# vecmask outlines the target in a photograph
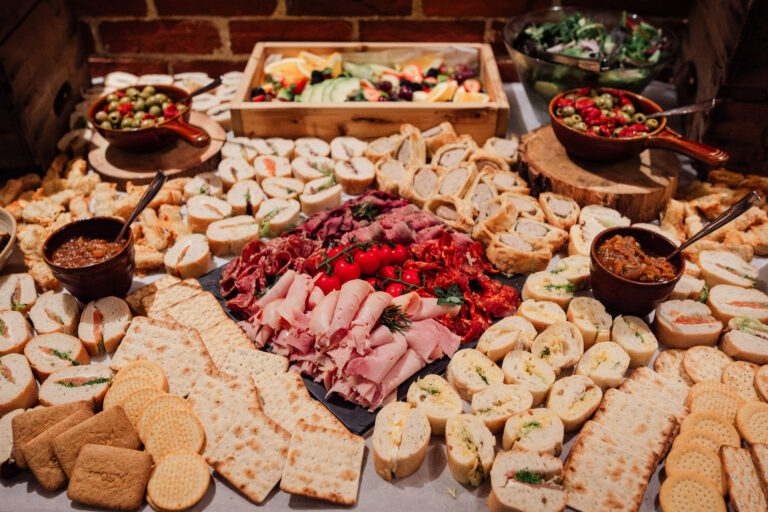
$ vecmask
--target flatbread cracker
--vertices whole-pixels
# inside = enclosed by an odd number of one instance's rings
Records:
[[[125,299],[133,312],[137,315],[146,315],[146,311],[142,304],[142,299],[152,296],[159,290],[176,284],[182,281],[178,277],[170,275],[165,275],[150,284],[140,288],[128,295]]]
[[[710,432],[698,429],[690,429],[677,435],[673,443],[673,448],[679,444],[693,444],[707,448],[713,452],[718,453],[720,448],[723,444],[723,442],[718,435]]]
[[[762,367],[756,372],[755,377],[754,384],[757,391],[764,401],[768,402],[768,364],[760,366]]]
[[[223,372],[236,377],[252,378],[253,382],[257,387],[261,386],[267,381],[288,371],[289,362],[286,357],[256,349],[252,346],[247,348],[243,347],[232,348],[228,354],[225,363],[219,367]]]
[[[258,389],[258,394],[262,410],[283,428],[292,434],[295,425],[302,417],[302,412],[312,400],[299,373],[294,371],[289,371],[263,383]]]
[[[253,344],[240,327],[233,320],[225,317],[217,323],[199,331],[202,340],[216,365],[219,369],[223,369],[233,349],[244,350],[256,350]]]
[[[209,292],[204,291],[183,300],[171,306],[161,310],[156,310],[148,316],[153,317],[160,311],[166,315],[170,316],[174,321],[188,328],[196,329],[200,334],[204,330],[215,324],[229,319],[217,300],[214,295]]]
[[[738,394],[738,390],[729,384],[718,381],[707,380],[696,383],[695,385],[691,387],[688,393],[687,402],[689,406],[693,399],[693,398],[700,393],[705,392],[711,392],[713,391],[736,395]]]
[[[763,488],[768,492],[768,444],[756,443],[751,446],[751,453],[754,464],[758,474],[763,484]]]
[[[205,461],[197,452],[180,450],[167,455],[156,464],[147,486],[147,500],[154,509],[166,511],[180,511],[191,507],[202,499],[208,488],[210,481],[210,475],[208,467]]]
[[[768,509],[768,501],[748,449],[724,446],[720,449],[720,458],[727,477],[727,486],[732,506],[736,512],[764,511]]]
[[[142,305],[147,315],[151,315],[156,312],[165,309],[202,292],[202,288],[199,282],[195,279],[187,279],[171,286],[159,289],[152,295],[141,299]]]

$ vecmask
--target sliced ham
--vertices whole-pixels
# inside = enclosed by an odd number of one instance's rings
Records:
[[[419,296],[416,292],[412,292],[396,297],[392,300],[392,304],[400,307],[400,311],[410,316],[419,311],[421,298]]]
[[[257,319],[262,325],[266,325],[270,327],[274,330],[280,330],[282,326],[282,317],[280,313],[280,307],[284,300],[283,298],[269,302],[257,315]]]
[[[259,300],[256,304],[259,307],[263,307],[270,302],[280,298],[285,298],[294,280],[298,274],[294,271],[289,269],[279,279]]]
[[[420,302],[418,310],[415,312],[411,313],[411,320],[415,322],[421,320],[438,317],[444,315],[456,316],[459,312],[461,307],[458,305],[453,306],[445,304],[441,305],[438,305],[438,298],[420,297]]]
[[[334,289],[332,292],[325,296],[313,310],[310,319],[309,328],[309,332],[316,336],[326,332],[330,329],[332,319],[340,292]]]
[[[393,338],[393,342],[378,346],[367,355],[354,358],[349,361],[345,369],[345,374],[361,376],[374,383],[379,384],[389,371],[405,352],[408,348],[408,343],[403,335],[396,333]]]
[[[267,342],[271,337],[274,331],[271,327],[264,325],[260,329],[253,340],[255,345],[260,348],[264,347]]]
[[[299,274],[294,279],[282,303],[278,306],[278,310],[282,318],[290,325],[295,326],[300,322],[304,323],[306,329],[308,322],[305,314],[307,298],[309,297],[311,281],[309,276],[305,274]]]
[[[329,331],[319,335],[320,340],[324,341],[327,345],[331,345],[339,341],[345,337],[349,331],[352,322],[364,299],[370,294],[373,289],[371,285],[364,281],[359,279],[349,281],[343,284],[341,288]]]
[[[349,335],[359,354],[366,354],[370,349],[369,340],[369,336],[384,311],[390,304],[392,300],[392,296],[385,292],[377,291],[367,296],[361,305],[354,319],[351,324]]]
[[[369,340],[369,346],[372,348],[385,344],[393,342],[393,334],[387,327],[383,325],[379,325],[376,329],[374,329],[370,335]]]
[[[445,356],[452,357],[458,348],[461,342],[461,338],[450,330],[445,325],[440,323],[435,320],[431,320],[435,325],[438,332],[438,346],[442,354],[439,357]]]
[[[317,305],[321,302],[325,295],[322,289],[316,286],[314,286],[311,291],[307,300],[307,310],[310,311],[314,310]]]
[[[409,348],[390,370],[384,378],[382,382],[381,397],[385,398],[401,384],[427,364],[416,352]]]
[[[442,333],[435,328],[436,322],[430,319],[412,323],[409,330],[405,332],[405,339],[409,348],[417,353],[423,359],[428,363],[440,356],[434,357],[434,353],[441,354],[438,345],[438,336]]]

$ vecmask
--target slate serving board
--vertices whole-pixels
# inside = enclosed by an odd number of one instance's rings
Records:
[[[375,421],[377,411],[372,413],[366,408],[345,400],[335,393],[326,398],[326,389],[321,383],[315,382],[312,378],[302,374],[306,386],[312,396],[318,400],[336,416],[353,434],[362,435],[372,427]],[[213,294],[217,299],[226,313],[236,322],[244,319],[232,313],[226,306],[226,300],[221,295],[220,284],[223,267],[219,267],[198,279],[203,289]],[[430,374],[441,374],[445,371],[450,359],[446,356],[427,365],[404,382],[397,389],[397,400],[405,400],[409,386],[416,380]],[[525,281],[526,275],[517,275],[510,278],[497,273],[493,278],[520,291]],[[460,348],[475,348],[477,340],[468,343],[462,344]]]

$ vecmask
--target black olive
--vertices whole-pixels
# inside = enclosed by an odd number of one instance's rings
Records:
[[[265,93],[264,89],[260,87],[256,87],[255,89],[254,87],[251,91],[250,97],[252,98],[257,96],[265,94]]]
[[[313,70],[311,75],[311,79],[310,83],[311,85],[322,82],[325,78],[321,70]]]
[[[428,69],[425,76],[428,77],[432,77],[437,78],[438,74],[438,70],[436,68],[432,67]]]
[[[413,91],[419,91],[423,90],[423,86],[419,83],[414,82],[410,85]]]

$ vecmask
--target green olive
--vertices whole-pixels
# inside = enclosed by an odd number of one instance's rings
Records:
[[[121,129],[132,128],[133,124],[133,120],[130,118],[126,117],[121,120],[120,125]]]
[[[616,129],[615,127],[612,133],[614,137],[619,137],[622,129],[624,129],[621,127],[617,127]]]
[[[143,88],[142,93],[145,94],[150,95],[154,95],[156,92],[156,90],[154,86],[148,85]]]
[[[597,135],[601,135],[602,132],[601,131],[599,126],[593,126],[588,129],[594,134]]]
[[[644,125],[652,131],[658,128],[659,124],[658,120],[654,118],[652,119],[646,119]]]
[[[98,111],[94,116],[95,121],[102,123],[102,122],[107,120],[108,116],[106,112],[102,111]]]
[[[133,114],[134,119],[136,119],[139,121],[143,120],[144,117],[147,113],[144,111],[138,111]]]
[[[626,104],[621,107],[621,111],[626,113],[631,116],[635,114],[635,109],[634,105],[630,104]]]
[[[597,97],[595,100],[595,107],[602,110],[607,108],[607,104],[603,97]]]
[[[170,100],[167,95],[166,95],[162,93],[158,93],[157,95],[161,102],[162,103],[167,102],[171,101]]]
[[[153,119],[147,119],[142,121],[141,122],[141,128],[148,128],[154,126],[155,122]]]
[[[117,110],[118,106],[118,102],[117,101],[113,101],[108,104],[108,112],[112,112]]]
[[[145,102],[143,99],[139,98],[134,100],[133,104],[133,108],[138,111],[142,111],[147,109],[146,108]]]
[[[122,117],[119,112],[115,111],[113,111],[108,114],[108,118],[111,123],[113,124],[117,124],[121,122]]]
[[[558,117],[562,117],[565,115],[562,108],[558,107],[555,112],[556,116]]]
[[[108,95],[107,95],[106,99],[108,103],[109,103],[120,100],[119,99],[119,98],[116,94],[112,93]]]
[[[172,105],[172,103],[168,101],[166,101],[162,103],[161,107],[164,112],[168,107]]]
[[[152,95],[145,99],[145,105],[150,106],[157,105],[161,104],[159,99],[156,95]]]
[[[578,122],[573,125],[573,128],[581,132],[585,132],[587,130],[587,126],[586,123],[582,122]]]
[[[620,110],[619,115],[623,117],[626,123],[629,123],[631,120],[631,115],[628,113],[624,111],[621,111]]]
[[[148,112],[153,115],[157,116],[161,114],[162,113],[162,109],[157,105],[151,105]]]
[[[132,98],[139,96],[139,90],[133,87],[129,87],[131,88],[126,89],[125,94]]]
[[[568,100],[569,99],[576,100],[578,96],[574,93],[569,93],[564,96],[564,99]]]
[[[575,115],[570,116],[574,124],[583,121],[582,117],[578,114],[573,114]]]
[[[156,120],[156,124],[159,124],[165,121],[165,118],[163,116],[159,116]]]
[[[644,114],[640,113],[635,113],[632,117],[632,122],[638,124],[642,124],[646,121],[646,117]]]
[[[563,118],[562,122],[567,126],[572,126],[574,123],[574,121],[571,116]]]
[[[112,124],[107,120],[100,122],[100,127],[106,129],[112,129]]]
[[[132,101],[130,97],[126,96],[124,96],[117,102],[120,104],[124,104],[129,103]]]
[[[562,108],[563,116],[569,116],[575,114],[575,108],[572,106],[567,106]]]

